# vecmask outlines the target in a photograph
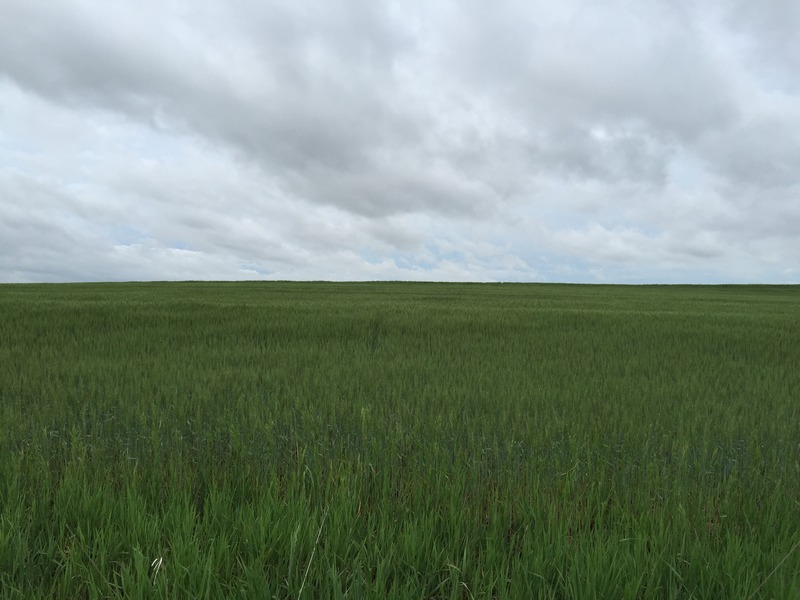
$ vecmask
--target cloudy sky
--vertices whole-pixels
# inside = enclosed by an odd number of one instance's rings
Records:
[[[0,282],[125,280],[260,279],[546,281],[637,283],[800,282],[800,3],[791,0],[515,1],[334,0],[0,0]]]

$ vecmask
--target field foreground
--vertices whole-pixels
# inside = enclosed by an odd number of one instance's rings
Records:
[[[0,592],[3,598],[558,598],[800,598],[800,286],[588,286],[527,284],[293,283],[214,283],[0,285]]]

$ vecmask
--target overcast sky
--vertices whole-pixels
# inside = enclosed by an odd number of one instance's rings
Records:
[[[0,0],[0,282],[129,280],[260,279],[546,281],[634,283],[800,283],[800,3],[793,0],[536,1],[216,0]]]

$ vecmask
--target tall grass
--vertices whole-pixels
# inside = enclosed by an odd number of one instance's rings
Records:
[[[4,597],[115,598],[231,597],[250,598],[781,598],[800,597],[800,417],[800,287],[643,287],[479,284],[185,283],[181,284],[0,285],[0,588]]]

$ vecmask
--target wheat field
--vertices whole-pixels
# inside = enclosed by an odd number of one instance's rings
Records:
[[[0,285],[0,590],[3,598],[553,598],[800,598],[800,286],[598,286],[535,284],[188,282],[166,283]]]

